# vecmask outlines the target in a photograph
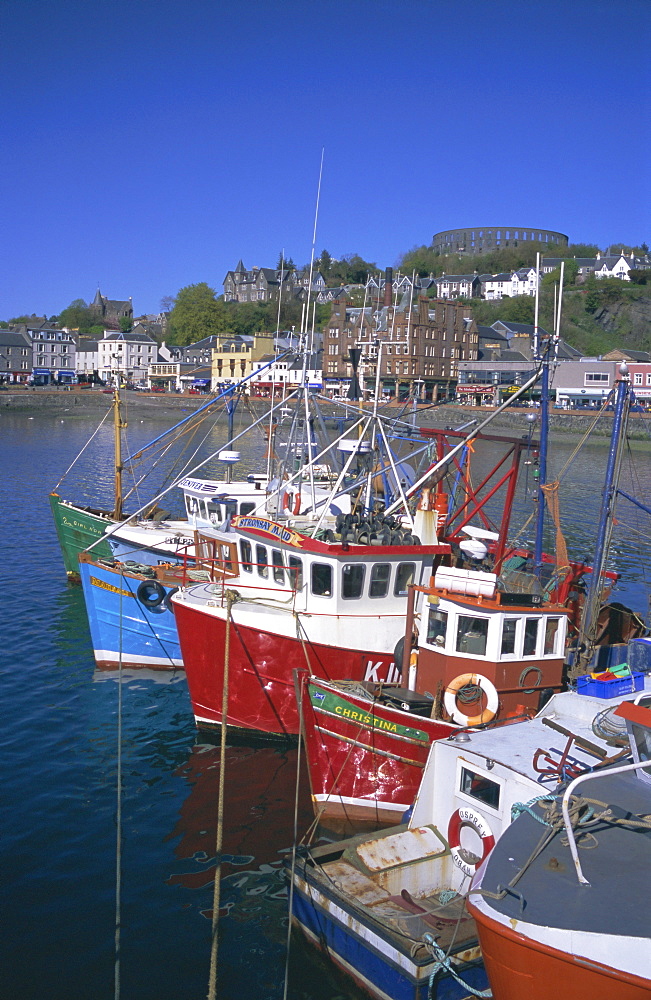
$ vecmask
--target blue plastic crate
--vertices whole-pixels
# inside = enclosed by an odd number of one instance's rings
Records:
[[[588,675],[577,677],[577,693],[604,699],[609,699],[641,690],[644,685],[644,674],[640,672],[633,672],[629,677],[601,680],[595,679]]]

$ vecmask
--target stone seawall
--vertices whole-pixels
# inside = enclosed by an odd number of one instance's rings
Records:
[[[0,392],[0,413],[11,411],[38,414],[65,412],[70,416],[106,412],[111,406],[112,396],[99,390],[63,389],[36,389],[4,390]],[[204,405],[210,397],[167,393],[157,394],[126,392],[122,395],[126,413],[137,412],[142,419],[158,419],[170,414],[194,411]],[[492,408],[448,404],[441,406],[418,405],[415,414],[416,426],[431,427],[459,426],[473,419],[480,423],[492,412]],[[594,422],[597,412],[560,411],[552,409],[550,413],[550,431],[578,435],[584,433]],[[540,409],[523,407],[504,410],[494,421],[493,428],[526,433],[529,426],[528,414],[535,414],[539,419]],[[629,425],[629,437],[633,439],[651,439],[651,413],[631,413]],[[400,415],[403,420],[413,420],[413,407],[395,404],[381,408],[382,413],[388,417]],[[612,411],[606,411],[597,422],[593,433],[598,436],[610,436],[612,423]],[[333,404],[324,403],[321,408],[327,417],[341,416],[342,408]],[[260,413],[268,401],[255,399],[255,410]],[[364,404],[364,412],[370,412],[370,404]]]

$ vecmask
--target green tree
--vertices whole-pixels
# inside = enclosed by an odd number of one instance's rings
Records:
[[[425,277],[431,273],[437,276],[440,272],[439,263],[441,259],[438,253],[434,251],[433,247],[423,245],[414,247],[400,258],[397,263],[397,267],[405,273],[411,273],[415,271],[418,276]]]
[[[131,331],[133,327],[133,319],[127,316],[119,317],[119,325],[122,332],[126,333]]]
[[[204,282],[187,286],[179,291],[169,318],[170,341],[181,346],[197,342],[205,337],[220,333],[227,329],[223,304],[217,302],[214,289]]]
[[[89,308],[83,299],[76,299],[71,302],[69,306],[60,313],[58,319],[59,325],[84,332],[89,331],[92,326],[97,324],[97,317]]]
[[[315,263],[317,268],[327,282],[333,263],[330,253],[324,249]]]
[[[572,258],[568,258],[564,263],[564,289],[575,284],[579,270],[579,264]],[[560,281],[560,266],[542,277],[542,283],[543,287],[552,287]]]

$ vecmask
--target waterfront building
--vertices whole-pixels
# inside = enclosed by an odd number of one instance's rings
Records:
[[[26,382],[32,371],[32,344],[26,333],[0,329],[0,384],[20,384]]]
[[[467,304],[422,296],[414,303],[409,293],[394,303],[391,296],[391,284],[386,284],[383,306],[352,307],[345,299],[334,303],[332,313],[323,330],[323,374],[325,390],[334,395],[347,393],[353,373],[350,351],[357,348],[360,352],[358,375],[364,393],[368,396],[374,391],[380,364],[379,381],[382,395],[425,400],[453,397],[458,375],[458,364],[462,359],[476,358],[478,346],[477,328]]]
[[[158,360],[158,346],[156,341],[145,333],[139,324],[129,332],[106,330],[103,338],[98,340],[98,371],[102,380],[110,382],[117,378],[120,382],[129,381],[142,381],[148,377],[149,366]]]

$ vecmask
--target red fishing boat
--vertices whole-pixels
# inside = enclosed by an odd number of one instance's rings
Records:
[[[273,736],[296,736],[300,727],[293,685],[293,672],[302,668],[321,678],[394,683],[400,679],[400,656],[395,647],[404,635],[409,588],[416,585],[423,594],[441,565],[450,562],[453,544],[462,557],[476,557],[479,542],[472,535],[471,519],[477,518],[490,538],[495,558],[504,557],[510,514],[521,454],[531,445],[526,440],[441,430],[428,432],[432,454],[425,481],[446,475],[467,481],[455,510],[449,514],[442,490],[423,490],[415,514],[410,513],[402,485],[396,491],[404,506],[401,521],[386,515],[387,493],[383,503],[372,508],[363,506],[378,480],[397,479],[395,462],[371,451],[363,438],[346,438],[344,454],[366,456],[369,475],[348,515],[293,515],[292,497],[282,490],[265,511],[232,518],[227,533],[238,545],[238,564],[228,585],[200,584],[175,594],[173,604],[196,723],[208,727],[221,724],[228,633],[228,725]],[[482,460],[477,485],[472,487],[468,469],[472,457]],[[343,471],[333,490],[335,503],[343,485]],[[498,460],[487,453],[501,443]]]
[[[648,761],[651,744],[651,710],[624,701],[614,713],[627,719],[634,763],[575,777],[559,799],[537,804],[505,831],[473,885],[468,908],[476,923],[485,964],[494,995],[503,1000],[546,1000],[555,991],[574,1000],[615,997],[619,1000],[647,1000],[651,995],[651,951],[647,873],[651,864],[651,778]]]

